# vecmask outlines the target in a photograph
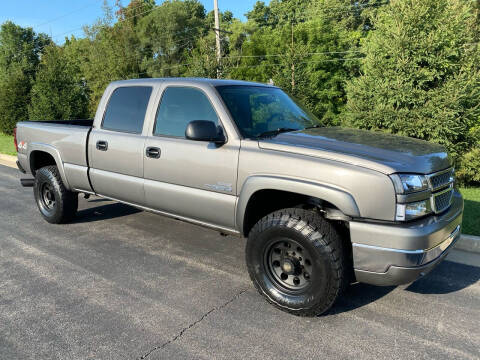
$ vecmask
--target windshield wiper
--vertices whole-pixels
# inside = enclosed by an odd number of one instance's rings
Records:
[[[318,128],[321,126],[317,124],[314,125],[310,126],[305,128],[305,129],[309,129]]]
[[[300,130],[298,129],[282,127],[275,130],[274,130],[263,132],[256,137],[258,138],[273,137],[278,135],[282,133],[294,131]]]

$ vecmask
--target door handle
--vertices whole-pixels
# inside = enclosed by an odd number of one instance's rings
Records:
[[[101,141],[97,141],[96,145],[96,149],[102,151],[107,151],[108,147],[108,143],[107,141],[103,141],[99,140]]]
[[[146,150],[146,156],[148,157],[157,159],[160,158],[161,152],[159,148],[155,147],[147,147]]]

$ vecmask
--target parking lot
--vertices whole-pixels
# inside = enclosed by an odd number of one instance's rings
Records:
[[[144,357],[151,359],[298,359],[347,358],[364,359],[447,358],[478,359],[480,355],[480,267],[473,266],[479,258],[470,259],[470,265],[446,261],[426,277],[410,285],[384,288],[355,283],[328,314],[315,318],[299,318],[282,312],[267,304],[251,285],[244,263],[244,240],[236,237],[223,237],[213,231],[134,209],[128,206],[93,197],[88,200],[81,199],[78,216],[74,224],[57,226],[46,223],[37,211],[31,188],[20,188],[18,171],[0,165],[0,358],[7,359],[133,359]]]

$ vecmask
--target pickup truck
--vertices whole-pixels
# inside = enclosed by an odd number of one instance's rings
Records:
[[[108,86],[99,104],[94,120],[18,122],[15,140],[18,152],[18,168],[27,176],[22,180],[23,186],[33,186],[34,197],[42,216],[50,223],[65,223],[73,219],[77,210],[79,194],[93,195],[118,201],[145,210],[215,229],[221,233],[246,237],[246,260],[248,272],[257,290],[271,303],[281,309],[297,315],[312,316],[323,313],[329,309],[348,284],[354,281],[378,285],[394,285],[412,282],[426,274],[441,261],[459,238],[463,211],[463,199],[455,187],[452,161],[442,146],[424,141],[377,132],[336,127],[322,127],[319,120],[278,87],[257,83],[227,80],[165,78],[116,81]]]

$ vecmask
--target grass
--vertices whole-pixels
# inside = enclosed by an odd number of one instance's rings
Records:
[[[466,234],[475,235],[480,236],[480,188],[461,188],[460,190],[464,198],[465,203],[465,207],[463,219],[463,227],[462,232]]]
[[[0,133],[0,153],[3,154],[12,155],[16,156],[16,152],[13,140],[13,136]]]
[[[467,234],[480,236],[480,188],[462,188],[460,189],[465,201],[465,208],[463,220],[463,233]],[[13,136],[0,133],[0,154],[16,155],[16,153],[13,141]]]

